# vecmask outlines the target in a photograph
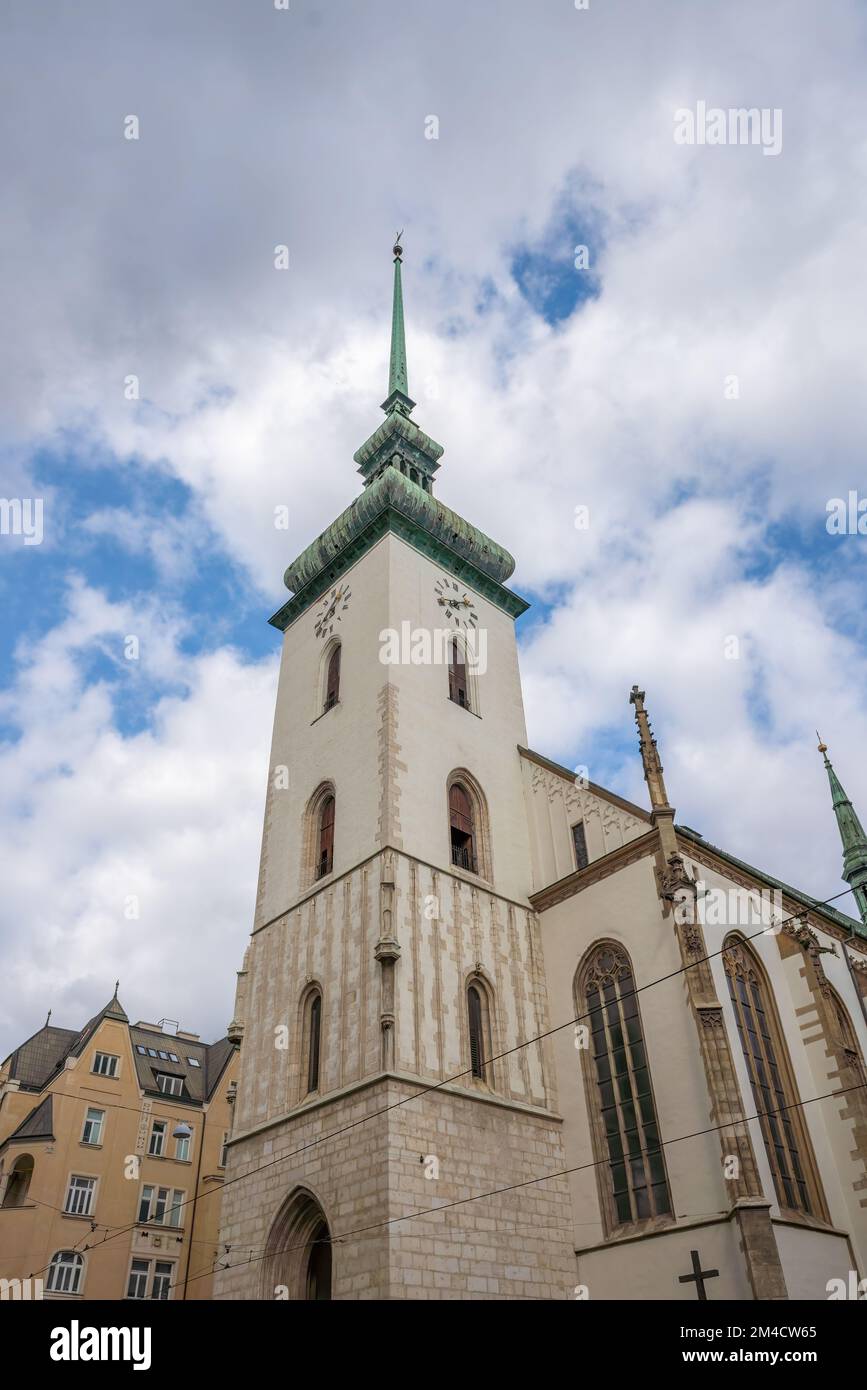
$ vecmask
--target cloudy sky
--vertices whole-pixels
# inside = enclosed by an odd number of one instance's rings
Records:
[[[819,725],[848,791],[867,815],[865,535],[828,533],[828,501],[867,494],[863,457],[867,13],[856,0],[743,0],[712,6],[689,0],[533,0],[287,0],[109,0],[8,2],[3,14],[0,410],[0,494],[43,501],[43,542],[0,534],[0,840],[3,844],[1,1057],[45,1020],[78,1028],[110,995],[116,977],[131,1017],[171,1017],[211,1038],[224,1032],[253,909],[279,637],[265,620],[284,598],[283,568],[359,491],[352,453],[376,425],[386,386],[392,236],[403,226],[410,382],[419,424],[445,445],[437,495],[519,557],[513,584],[534,605],[519,627],[530,745],[645,803],[627,691],[644,685],[679,818],[725,848],[823,897],[840,892],[840,850],[813,730]],[[699,107],[777,110],[783,146],[677,143],[674,112]],[[279,505],[289,506],[289,532],[273,525]],[[288,269],[275,268],[275,246],[288,246]]]

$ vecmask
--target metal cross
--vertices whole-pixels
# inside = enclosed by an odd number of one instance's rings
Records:
[[[703,1280],[719,1276],[719,1269],[713,1269],[705,1271],[701,1270],[701,1261],[697,1251],[693,1250],[690,1253],[693,1271],[690,1275],[679,1276],[678,1281],[682,1283],[696,1282],[698,1299],[707,1302],[707,1295]]]

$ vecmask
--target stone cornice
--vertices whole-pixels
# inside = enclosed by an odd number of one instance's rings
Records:
[[[538,1118],[554,1124],[562,1124],[562,1116],[557,1112],[508,1098],[492,1092],[467,1088],[455,1083],[390,1070],[381,1071],[320,1096],[314,1101],[305,1102],[277,1116],[231,1136],[227,1141],[227,1148],[292,1121],[303,1120],[308,1116],[343,1099],[383,1082],[394,1082],[415,1087],[419,1097],[439,1092],[455,1098],[477,1101]],[[395,1107],[390,1106],[362,1118],[371,1119]],[[329,1136],[325,1135],[320,1142],[325,1142]],[[560,1174],[549,1174],[554,1178]]]

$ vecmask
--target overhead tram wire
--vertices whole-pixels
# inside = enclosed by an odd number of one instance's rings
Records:
[[[452,1208],[598,1167],[610,1162],[607,1157],[580,1165],[490,1190],[440,1205],[373,1223],[333,1236],[326,1241],[312,1240],[286,1247],[279,1247],[260,1256],[228,1265],[215,1264],[212,1269],[188,1281],[210,1276],[219,1270],[237,1269],[275,1255],[304,1249],[314,1244],[340,1245],[353,1237],[424,1216],[434,1215]],[[779,1115],[815,1102],[833,1098],[867,1087],[867,1082],[858,1084],[789,1104],[778,1109],[745,1116],[736,1124],[744,1124],[769,1116]],[[656,1148],[639,1151],[643,1158],[657,1154],[664,1148],[692,1139],[709,1135],[732,1126],[730,1122],[666,1140],[661,1140]],[[243,1249],[262,1248],[241,1245]]]
[[[407,1083],[419,1086],[415,1092],[323,1135],[223,1183],[209,1192],[198,1194],[199,1202],[216,1192],[222,1193],[229,1186],[242,1181],[362,1125],[456,1081],[470,1072],[471,1066],[436,1083]],[[490,1064],[537,1044],[565,1029],[592,1018],[596,1010],[591,1010],[488,1058]],[[853,891],[849,886],[835,895],[807,906],[774,924],[764,926],[758,931],[743,939],[749,941],[778,930],[788,923],[803,920],[809,911],[831,903]],[[722,955],[726,948],[722,947],[675,970],[624,993],[622,999],[635,996],[657,985],[678,977],[688,970]],[[118,1228],[102,1244],[136,1228],[140,1223],[134,1222]],[[178,1211],[195,1201],[195,1196],[178,1205]]]

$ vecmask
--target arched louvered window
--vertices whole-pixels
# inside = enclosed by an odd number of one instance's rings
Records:
[[[722,959],[742,1050],[778,1201],[781,1207],[810,1214],[818,1212],[817,1193],[810,1175],[812,1156],[787,1051],[764,972],[752,950],[740,937],[729,937],[724,944]]]
[[[316,878],[320,878],[330,873],[333,867],[334,823],[335,825],[335,798],[330,794],[322,801],[319,813],[319,825]]]
[[[672,1208],[664,1157],[658,1129],[649,1065],[631,964],[623,948],[611,943],[594,948],[580,973],[579,1010],[590,1029],[588,1091],[591,1107],[595,1145],[604,1164],[600,1165],[609,1228],[671,1214]]]
[[[323,712],[328,710],[338,703],[340,688],[341,646],[338,642],[334,647],[329,659],[327,669],[324,708]]]
[[[478,986],[470,985],[467,992],[469,1038],[472,1076],[481,1079],[485,1079],[486,1048],[484,1035],[482,998]]]
[[[307,1093],[319,1090],[321,1038],[322,1000],[321,994],[317,992],[311,997],[308,1007],[307,1032]]]
[[[473,873],[477,872],[477,865],[474,824],[472,802],[468,791],[460,782],[456,782],[449,788],[449,808],[452,863]]]
[[[456,639],[452,638],[449,643],[449,698],[457,704],[469,710],[471,706],[468,679],[468,669],[465,650]]]

